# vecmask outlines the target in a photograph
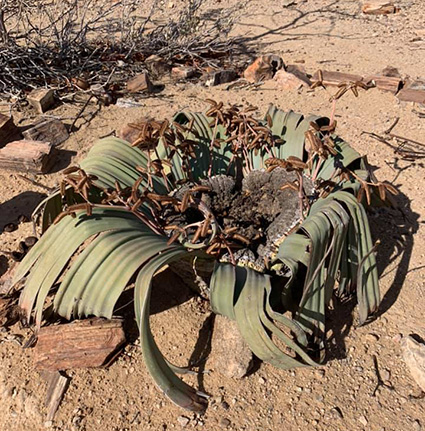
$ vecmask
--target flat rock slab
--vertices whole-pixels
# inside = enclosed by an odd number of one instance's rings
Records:
[[[67,324],[49,326],[41,328],[38,334],[38,340],[34,350],[34,364],[36,369],[53,371],[79,368],[100,367],[109,365],[116,356],[118,351],[122,348],[126,340],[121,320],[108,320],[96,318],[78,321]]]
[[[242,378],[247,374],[252,365],[253,355],[240,333],[236,323],[224,316],[217,315],[215,321],[212,342],[212,348],[210,357],[213,368],[221,374],[227,377],[234,378]]]
[[[58,145],[68,139],[69,135],[67,130],[64,124],[60,120],[56,119],[50,119],[41,122],[23,132],[23,136],[28,140],[41,141],[48,142],[54,146]]]
[[[52,146],[49,142],[45,142],[28,140],[21,140],[9,143],[5,147],[0,149],[0,168],[21,172],[26,172],[38,174],[46,173],[50,167],[54,154],[52,151]]]

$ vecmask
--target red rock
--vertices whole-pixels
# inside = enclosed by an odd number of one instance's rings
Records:
[[[137,75],[131,79],[127,82],[127,90],[131,93],[139,92],[144,91],[152,92],[154,88],[153,84],[151,82],[147,73],[142,73]]]
[[[244,78],[248,81],[253,83],[267,80],[272,79],[278,70],[284,68],[284,64],[282,59],[278,56],[269,54],[259,57],[249,66],[248,66],[244,72]]]

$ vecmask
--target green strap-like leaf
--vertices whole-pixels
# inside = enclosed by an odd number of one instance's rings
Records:
[[[235,321],[234,307],[235,297],[236,271],[235,266],[229,263],[217,263],[212,276],[210,284],[210,298],[212,309],[215,313],[226,316]]]
[[[160,352],[151,332],[149,320],[150,299],[153,275],[165,265],[173,260],[183,257],[187,252],[180,247],[176,247],[175,249],[164,252],[151,259],[141,270],[135,284],[135,308],[136,320],[139,327],[142,353],[149,372],[158,386],[164,393],[168,397],[176,404],[188,410],[197,411],[203,410],[205,407],[204,401],[198,392],[185,383],[176,376]]]
[[[291,356],[279,349],[269,336],[268,331],[270,331],[284,342],[289,347],[293,348],[296,352],[301,354],[309,364],[314,364],[305,352],[278,328],[273,323],[264,311],[265,301],[268,301],[268,293],[271,289],[270,282],[270,276],[258,273],[248,268],[243,268],[245,272],[245,282],[235,305],[235,315],[237,324],[242,335],[252,351],[261,359],[277,367],[285,369],[294,367],[305,366],[306,364]],[[287,323],[280,315],[280,321]]]
[[[37,311],[36,320],[40,325],[43,305],[47,295],[62,272],[71,257],[84,242],[91,237],[104,231],[129,228],[138,229],[145,231],[146,227],[142,221],[128,211],[104,208],[100,209],[95,208],[92,216],[88,216],[82,211],[78,212],[75,218],[68,216],[63,219],[56,225],[52,226],[24,259],[15,278],[16,283],[32,267],[31,273],[26,283],[20,299],[20,305],[29,320],[35,300],[37,296],[36,307]]]

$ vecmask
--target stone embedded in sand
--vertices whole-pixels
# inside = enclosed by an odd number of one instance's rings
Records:
[[[413,336],[409,335],[402,340],[403,353],[403,357],[406,364],[413,378],[423,391],[425,391],[425,344],[420,342],[416,340]]]
[[[224,316],[217,315],[215,319],[214,329],[212,339],[212,344],[211,359],[214,369],[224,376],[232,378],[241,378],[245,376],[251,367],[253,358],[253,354],[246,343],[243,339],[235,322]]]
[[[292,73],[290,73],[284,70],[279,70],[274,77],[274,82],[275,80],[279,89],[286,90],[297,90],[302,87],[305,86],[309,87],[310,85],[307,77],[305,80]]]

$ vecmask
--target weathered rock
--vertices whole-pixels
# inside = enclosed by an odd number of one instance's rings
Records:
[[[126,340],[121,320],[111,320],[92,318],[65,324],[46,326],[39,330],[37,343],[33,351],[35,368],[41,370],[55,371],[76,368],[83,368],[108,366],[122,348]]]
[[[215,322],[212,340],[212,347],[211,358],[213,367],[220,373],[227,377],[236,378],[241,378],[246,375],[252,365],[253,355],[247,344],[243,339],[235,322],[223,316],[217,315]]]
[[[153,75],[157,77],[161,76],[169,72],[171,68],[170,64],[160,56],[154,54],[154,55],[149,56],[145,61],[145,63],[148,68]]]
[[[185,427],[189,424],[190,420],[188,417],[184,416],[179,416],[177,419],[178,423],[183,427]]]
[[[54,103],[54,91],[51,89],[35,89],[28,94],[27,99],[30,104],[41,114],[48,110]]]
[[[141,131],[135,127],[131,127],[133,126],[129,125],[134,123],[129,123],[125,125],[118,131],[118,132],[117,136],[122,139],[130,143],[132,143],[137,140],[139,136],[141,132]],[[137,121],[133,124],[137,125]]]
[[[410,371],[412,376],[415,381],[424,392],[425,390],[425,344],[416,340],[413,336],[410,335],[402,339],[403,357],[405,362]]]
[[[237,79],[239,76],[237,72],[233,70],[223,70],[215,72],[214,72],[209,75],[208,76],[205,83],[208,86],[215,86],[231,82]]]
[[[56,119],[49,119],[39,123],[23,132],[23,136],[28,140],[49,142],[53,146],[59,145],[68,139],[69,135],[65,126],[60,120]]]
[[[7,116],[0,113],[0,148],[10,142],[20,139],[21,136],[19,130],[15,124],[12,117]]]
[[[268,80],[273,78],[277,71],[285,67],[284,63],[281,57],[274,55],[269,54],[257,58],[252,64],[248,66],[244,72],[244,78],[248,81],[253,83]]]
[[[22,172],[29,172],[38,174],[47,172],[51,165],[54,156],[51,143],[46,142],[27,140],[21,140],[9,143],[4,148],[0,149],[0,167],[8,170],[12,170]]]
[[[131,79],[127,82],[127,90],[131,93],[139,92],[144,91],[152,92],[154,90],[154,86],[150,80],[150,79],[147,73],[142,73],[137,75]]]
[[[172,77],[180,80],[189,79],[195,75],[196,71],[195,68],[182,66],[172,67],[171,73]]]
[[[399,71],[396,67],[391,66],[387,66],[379,73],[377,73],[383,76],[397,78],[401,78],[401,75]]]
[[[285,90],[297,90],[302,87],[305,86],[309,87],[311,84],[306,76],[304,80],[292,73],[290,73],[284,70],[279,70],[274,77],[275,82],[276,81],[278,88]]]

